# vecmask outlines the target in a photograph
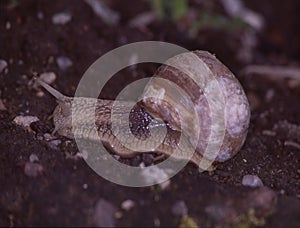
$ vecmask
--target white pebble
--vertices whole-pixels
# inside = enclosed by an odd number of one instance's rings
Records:
[[[121,159],[120,158],[120,156],[118,155],[113,155],[113,157],[117,160]]]
[[[43,12],[39,11],[37,14],[37,18],[40,20],[43,20],[44,19],[44,15]]]
[[[127,201],[126,199],[123,203],[122,201],[121,208],[124,209],[126,211],[128,211],[134,207],[135,205],[134,201],[133,201],[129,199]]]
[[[259,177],[255,175],[245,175],[244,177],[243,175],[242,184],[242,185],[246,186],[255,187],[259,187],[263,186],[263,183]]]
[[[37,155],[35,154],[31,154],[29,157],[29,161],[33,163],[34,162],[35,162],[39,161],[39,159]]]
[[[39,121],[39,118],[35,116],[18,116],[14,118],[13,122],[17,124],[18,125],[25,127],[29,127],[31,123]]]
[[[61,57],[57,57],[56,60],[57,64],[60,69],[64,71],[66,70],[73,65],[73,63],[68,57],[64,56],[59,56]]]
[[[70,21],[71,21],[72,17],[69,13],[61,12],[62,13],[58,13],[52,16],[52,23],[55,24],[60,25],[64,25]]]
[[[275,93],[274,89],[268,89],[265,96],[265,101],[268,102],[272,101],[273,97],[274,97]]]
[[[46,94],[42,91],[40,91],[36,93],[36,96],[38,97],[42,97]]]
[[[162,169],[157,166],[151,166],[142,170],[142,173],[141,173],[144,178],[144,180],[147,185],[151,185],[158,184],[160,185],[161,189],[163,189],[167,188],[170,184],[171,183],[169,179],[168,179],[169,177],[167,173],[164,169]],[[163,180],[167,180],[166,181],[162,182]]]
[[[269,130],[263,130],[262,133],[263,135],[270,136],[276,136],[276,132]]]
[[[53,149],[57,150],[59,145],[61,144],[61,140],[57,139],[55,140],[53,140],[48,142],[48,146]]]
[[[56,139],[56,137],[48,133],[45,133],[44,136],[45,140],[48,141],[55,139]]]
[[[39,135],[37,135],[37,140],[41,140],[39,141],[43,140],[43,137]]]
[[[5,60],[1,59],[0,60],[0,74],[8,65],[8,64]]]
[[[83,184],[82,188],[83,186],[83,189],[87,190],[86,189],[88,188],[88,184]]]
[[[11,23],[8,21],[5,26],[6,28],[6,30],[10,30],[11,28]]]
[[[57,139],[58,140],[52,140],[51,143],[56,146],[60,145],[61,144],[61,140]]]
[[[56,79],[56,74],[53,72],[44,72],[46,73],[42,73],[40,76],[40,80],[41,79],[48,84],[52,84]]]

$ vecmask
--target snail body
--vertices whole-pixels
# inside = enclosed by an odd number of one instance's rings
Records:
[[[205,51],[195,51],[178,55],[168,60],[166,64],[161,66],[146,86],[139,102],[105,100],[92,98],[76,98],[76,103],[72,97],[65,96],[41,80],[37,79],[39,84],[56,97],[58,104],[53,113],[53,119],[55,128],[53,133],[57,133],[68,138],[74,138],[74,134],[79,138],[94,140],[99,140],[116,153],[122,157],[133,157],[139,152],[128,148],[120,142],[113,131],[111,117],[113,111],[118,114],[124,114],[130,108],[129,122],[131,134],[147,144],[145,148],[151,148],[141,152],[156,152],[171,156],[176,149],[175,159],[188,159],[198,166],[203,158],[220,162],[224,162],[236,154],[243,144],[246,136],[250,117],[250,111],[248,101],[242,88],[238,81],[234,76],[216,57]],[[210,136],[215,133],[218,126],[213,122],[222,123],[223,128],[221,141],[209,144]],[[118,123],[118,134],[128,135],[128,121],[120,119]],[[208,147],[215,144],[219,144],[219,148],[211,146],[211,151],[218,149],[214,157],[206,153]],[[72,114],[75,110],[81,116],[72,121]],[[191,157],[186,152],[195,149],[195,153]],[[91,131],[95,123],[97,131]],[[219,115],[214,115],[214,110],[218,111]],[[135,140],[127,143],[135,144]],[[96,116],[89,115],[85,113],[92,113]],[[179,91],[174,84],[181,88]],[[214,137],[212,141],[218,141]],[[135,148],[134,144],[129,147]]]
[[[65,96],[39,79],[37,79],[38,83],[44,87],[48,91],[57,98],[58,104],[53,113],[53,120],[55,127],[52,133],[53,134],[57,133],[62,136],[73,139],[75,133],[77,138],[92,140],[99,140],[116,153],[122,157],[127,158],[135,156],[138,152],[130,150],[121,143],[119,141],[113,133],[112,129],[111,116],[113,105],[115,110],[119,110],[119,114],[126,114],[126,110],[131,107],[133,107],[135,103],[130,101],[122,102],[90,98],[81,98],[76,100],[76,105],[74,105],[74,98]],[[132,127],[131,130],[136,136],[142,139],[148,137],[151,129],[155,136],[149,143],[155,145],[161,142],[161,138],[164,137],[163,142],[155,150],[155,152],[171,155],[174,149],[178,148],[182,153],[176,157],[179,159],[185,159],[186,155],[184,151],[193,149],[188,139],[184,135],[183,142],[179,147],[176,143],[181,135],[179,131],[174,130],[167,124],[168,132],[165,138],[164,129],[166,125],[163,121],[154,119],[142,106],[135,106],[131,118]],[[119,133],[125,135],[127,129],[125,125],[129,123],[125,121],[123,122],[119,122]],[[72,124],[72,111],[78,113],[82,113],[82,118],[77,118],[76,124]],[[92,130],[93,126],[93,116],[86,115],[88,113],[96,113],[95,118],[95,124],[97,127],[97,134]],[[193,161],[194,163],[199,162],[202,157],[195,154]],[[94,106],[96,101],[96,107]]]

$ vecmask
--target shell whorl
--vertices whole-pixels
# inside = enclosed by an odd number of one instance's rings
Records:
[[[223,141],[215,161],[224,162],[233,156],[242,146],[246,136],[250,118],[250,110],[248,101],[243,89],[238,81],[228,68],[223,65],[215,56],[205,51],[195,51],[178,55],[168,60],[166,65],[162,65],[155,74],[151,81],[147,85],[144,91],[143,97],[143,107],[152,115],[167,121],[175,129],[182,129],[182,125],[185,125],[185,129],[189,129],[186,133],[193,141],[193,137],[198,136],[198,140],[194,143],[197,148],[196,153],[203,154],[208,144],[212,128],[212,117],[213,113],[207,98],[209,95],[211,99],[215,99],[215,109],[219,107],[223,115],[217,118],[224,118],[224,123],[225,129],[223,137],[220,137]],[[189,99],[180,98],[180,93],[172,84],[178,85],[189,98],[192,104],[186,101]],[[155,94],[160,94],[160,99],[155,98]],[[161,78],[166,80],[156,80]],[[196,127],[198,118],[198,127]],[[180,121],[180,114],[182,119]]]

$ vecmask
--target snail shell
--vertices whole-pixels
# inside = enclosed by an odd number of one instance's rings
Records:
[[[235,155],[239,150],[243,144],[246,137],[250,118],[250,110],[248,101],[242,87],[231,71],[213,55],[205,51],[195,51],[175,56],[167,61],[167,65],[161,66],[155,74],[150,83],[146,86],[143,97],[143,106],[152,116],[159,117],[167,122],[176,129],[182,129],[182,123],[189,132],[184,132],[193,139],[198,133],[199,135],[197,142],[192,142],[197,149],[197,153],[203,154],[208,144],[211,131],[213,113],[211,112],[208,100],[208,96],[213,96],[217,98],[214,104],[225,112],[217,118],[223,118],[225,122],[225,126],[224,137],[220,137],[221,143],[221,147],[215,159],[216,161],[223,162]],[[192,105],[177,91],[173,83],[180,86],[192,101]],[[155,94],[160,94],[160,100],[155,98]],[[179,112],[184,119],[180,121]],[[198,129],[196,123],[195,118],[198,118]],[[167,80],[154,80],[157,78],[162,78]],[[215,82],[209,86],[209,82]],[[211,152],[208,151],[207,157]],[[195,111],[196,115],[192,115]]]
[[[35,80],[57,98],[58,104],[53,114],[55,128],[53,132],[69,138],[77,137],[101,141],[112,150],[123,157],[133,157],[138,151],[131,150],[122,144],[115,135],[112,130],[111,116],[113,107],[120,114],[127,112],[129,107],[134,107],[130,113],[129,120],[131,133],[136,137],[142,140],[149,138],[152,134],[151,140],[147,141],[147,148],[153,148],[146,152],[156,152],[171,155],[176,148],[179,152],[174,158],[181,159],[189,159],[198,166],[203,158],[223,162],[235,155],[243,144],[246,136],[250,117],[250,111],[248,101],[240,84],[234,76],[216,57],[205,51],[195,51],[181,54],[173,57],[158,69],[154,76],[146,86],[140,101],[136,104],[129,101],[96,100],[96,108],[94,98],[81,98],[74,102],[73,98],[67,97],[48,85],[40,79]],[[218,143],[220,147],[218,151],[210,149],[209,153],[204,153],[209,144],[215,120],[223,124],[223,135]],[[118,123],[118,134],[128,134],[128,122],[121,119]],[[80,115],[72,124],[72,113],[75,109]],[[193,147],[197,149],[191,158],[186,151],[191,151]],[[97,127],[97,132],[91,131],[94,119]],[[219,115],[215,118],[213,110],[219,110]],[[95,119],[91,116],[86,115],[86,113],[95,113]],[[96,112],[86,112],[92,109]],[[208,100],[209,95],[213,103]],[[180,136],[182,141],[178,144]]]

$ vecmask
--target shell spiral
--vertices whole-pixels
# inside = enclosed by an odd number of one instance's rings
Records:
[[[166,122],[173,128],[177,130],[186,129],[183,133],[189,136],[191,143],[196,147],[196,152],[209,159],[221,162],[224,162],[236,154],[244,143],[247,133],[250,117],[250,110],[247,98],[241,85],[232,72],[213,55],[205,51],[195,51],[178,55],[168,60],[165,64],[160,67],[145,88],[142,97],[142,105],[152,116],[160,118]],[[213,147],[212,144],[219,144],[219,147]],[[216,137],[211,137],[214,132]]]

